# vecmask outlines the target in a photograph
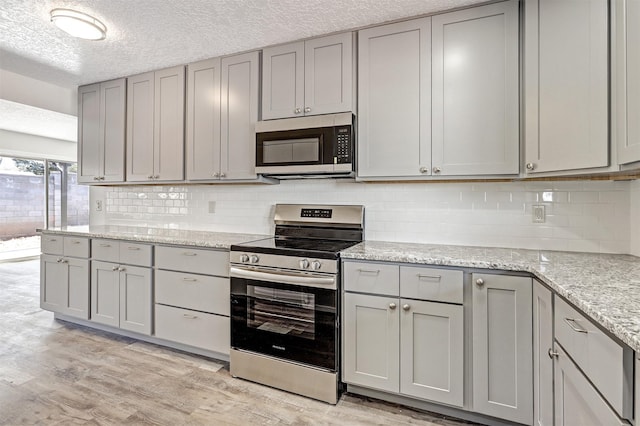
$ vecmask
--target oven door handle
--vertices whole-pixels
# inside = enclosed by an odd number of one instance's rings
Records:
[[[335,277],[304,276],[276,273],[242,269],[241,268],[231,267],[230,272],[231,277],[251,279],[269,282],[273,282],[297,285],[313,287],[337,289]]]

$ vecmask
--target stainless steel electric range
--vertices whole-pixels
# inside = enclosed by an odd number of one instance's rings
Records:
[[[364,206],[346,205],[301,205],[279,204],[275,206],[275,237],[232,246],[230,255],[231,299],[231,340],[230,369],[232,376],[242,378],[335,404],[340,396],[340,271],[339,252],[362,241],[364,228]]]

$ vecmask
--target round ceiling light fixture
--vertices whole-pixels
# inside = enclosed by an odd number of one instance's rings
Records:
[[[59,28],[74,37],[90,40],[100,40],[105,39],[107,28],[101,21],[87,14],[69,9],[55,8],[50,13],[52,22]]]

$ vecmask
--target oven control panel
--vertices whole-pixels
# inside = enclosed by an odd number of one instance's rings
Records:
[[[337,274],[338,262],[337,260],[307,258],[294,256],[275,255],[262,253],[258,253],[260,254],[235,251],[230,251],[230,263],[242,265],[246,267],[263,267],[303,271],[333,274]]]

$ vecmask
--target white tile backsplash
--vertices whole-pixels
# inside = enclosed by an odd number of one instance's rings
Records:
[[[92,215],[92,223],[123,224],[143,224],[156,227],[250,233],[272,233],[273,205],[277,203],[328,203],[365,205],[365,239],[414,242],[540,249],[640,254],[640,220],[632,220],[640,217],[640,181],[624,182],[598,181],[451,183],[358,183],[340,180],[284,180],[278,185],[221,185],[131,186],[92,188],[92,199],[101,198],[105,200],[105,211],[100,215]],[[532,223],[532,204],[545,205],[546,222],[538,224]],[[215,201],[215,212],[209,213],[209,204]]]

